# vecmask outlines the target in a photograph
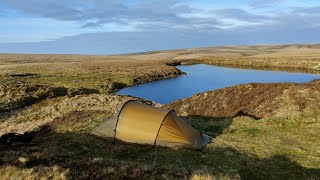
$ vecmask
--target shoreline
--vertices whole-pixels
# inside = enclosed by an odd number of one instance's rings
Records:
[[[279,71],[302,73],[320,74],[320,66],[314,66],[314,64],[320,64],[320,60],[311,60],[316,57],[306,60],[299,64],[296,57],[290,57],[296,60],[289,64],[290,58],[283,60],[279,63],[277,58],[270,58],[274,60],[261,63],[261,58],[245,57],[236,58],[224,57],[205,57],[194,59],[190,59],[144,60],[120,59],[116,61],[106,60],[107,57],[101,57],[97,60],[85,60],[85,56],[77,56],[73,57],[70,55],[65,56],[59,55],[60,59],[53,63],[51,58],[58,57],[54,55],[34,55],[39,62],[40,58],[47,57],[42,63],[22,64],[24,55],[7,55],[4,57],[12,57],[5,61],[11,62],[16,61],[20,63],[16,64],[0,66],[0,70],[4,70],[2,74],[0,72],[0,83],[5,87],[0,87],[0,94],[5,95],[8,91],[17,92],[18,97],[13,97],[12,93],[3,97],[0,102],[0,109],[8,109],[4,111],[18,110],[14,107],[22,108],[26,105],[31,105],[47,98],[54,98],[62,96],[73,96],[83,94],[90,94],[94,93],[101,94],[107,93],[114,94],[121,89],[138,85],[144,83],[179,77],[186,74],[174,66],[181,65],[187,65],[202,64],[234,68],[260,70]],[[50,95],[51,89],[56,89],[64,88],[66,92],[62,93],[56,93],[52,96]],[[15,74],[34,74],[34,76],[16,77]],[[312,61],[313,65],[305,62]],[[3,61],[0,54],[0,63]],[[18,86],[17,83],[24,84]],[[28,56],[26,59],[33,58]]]
[[[158,60],[148,57],[149,60],[124,59],[115,61],[98,59],[87,61],[86,58],[69,56],[68,63],[63,55],[57,59],[45,55],[35,58],[41,63],[25,64],[14,64],[27,61],[21,56],[19,60],[9,66],[0,66],[0,133],[15,132],[22,133],[33,130],[40,132],[31,146],[0,147],[1,163],[0,173],[7,177],[26,177],[31,175],[35,177],[64,177],[68,178],[87,177],[135,178],[140,179],[160,178],[183,179],[202,176],[207,177],[233,179],[252,179],[281,177],[315,178],[320,177],[319,153],[320,103],[320,79],[305,83],[253,83],[237,85],[203,93],[163,106],[135,97],[115,95],[112,90],[151,81],[176,77],[182,75],[173,64],[179,61],[175,59]],[[205,147],[202,153],[186,150],[173,150],[165,148],[157,148],[155,157],[155,149],[148,146],[126,143],[115,144],[93,136],[90,132],[115,114],[120,106],[129,100],[137,100],[160,107],[174,108],[181,118],[200,131],[213,137],[212,143]],[[1,107],[14,108],[8,116],[2,117]],[[308,63],[296,66],[309,68]],[[14,76],[4,76],[4,71]],[[0,65],[4,61],[0,56]],[[93,89],[96,93],[90,94]]]

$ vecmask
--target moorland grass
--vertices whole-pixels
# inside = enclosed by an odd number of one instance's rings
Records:
[[[2,166],[0,172],[4,173],[10,171],[10,175],[18,176],[18,174],[23,173],[28,169],[40,177],[54,174],[52,167],[56,167],[55,176],[60,177],[76,178],[80,177],[87,178],[109,177],[114,178],[195,178],[204,177],[234,179],[234,178],[253,179],[296,178],[312,178],[316,179],[320,177],[319,142],[319,117],[304,117],[302,122],[295,118],[272,118],[257,120],[246,117],[240,117],[232,119],[220,119],[196,116],[182,117],[194,126],[215,137],[210,145],[206,146],[203,151],[179,150],[173,150],[165,148],[131,144],[120,142],[112,145],[112,140],[104,140],[91,135],[90,131],[103,120],[97,115],[66,127],[62,124],[53,128],[51,132],[35,140],[36,146],[0,151]],[[21,157],[25,158],[26,163],[18,161]],[[43,167],[47,167],[46,171],[42,171]]]
[[[21,117],[16,123],[11,124],[6,128],[11,128],[27,121],[43,125],[40,121],[46,118],[46,110],[54,112],[47,115],[54,119],[43,127],[41,132],[30,146],[0,146],[0,179],[38,179],[42,178],[57,179],[92,179],[97,178],[124,179],[134,178],[139,179],[183,179],[187,178],[204,179],[320,179],[320,125],[319,114],[295,116],[272,117],[256,120],[249,117],[224,118],[197,116],[187,116],[182,118],[201,131],[214,137],[211,144],[207,146],[201,151],[178,150],[119,142],[115,145],[110,141],[98,138],[90,134],[91,130],[113,114],[110,110],[104,111],[89,103],[82,107],[75,107],[87,100],[97,103],[94,99],[99,97],[82,98],[89,95],[74,97],[73,101],[83,98],[84,100],[74,104],[70,103],[64,103],[67,107],[61,107],[50,102],[59,102],[75,95],[84,88],[98,91],[94,93],[112,93],[121,88],[141,83],[178,76],[183,74],[171,65],[201,63],[226,66],[275,69],[280,68],[289,68],[294,71],[305,71],[319,74],[320,62],[319,58],[320,50],[320,45],[270,45],[258,46],[223,47],[144,53],[116,56],[43,55],[26,55],[0,54],[0,80],[1,86],[6,85],[0,92],[0,108],[11,111],[8,118]],[[65,88],[65,94],[50,96],[51,88]],[[32,77],[13,77],[9,75],[16,73],[31,73],[37,75]],[[26,105],[33,105],[37,113],[33,116],[33,109],[22,110]],[[26,84],[21,87],[16,84]],[[101,106],[106,104],[101,100]],[[3,121],[8,117],[4,116]]]

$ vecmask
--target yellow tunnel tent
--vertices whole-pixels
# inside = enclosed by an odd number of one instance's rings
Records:
[[[174,111],[155,107],[140,103],[136,101],[130,100],[123,105],[117,117],[112,118],[103,123],[92,131],[93,134],[103,138],[113,138],[115,143],[118,140],[133,143],[144,144],[148,144],[156,146],[162,146],[176,149],[183,148],[197,150],[201,150],[206,145],[210,143],[211,139],[209,136],[201,133],[179,117],[178,117]]]

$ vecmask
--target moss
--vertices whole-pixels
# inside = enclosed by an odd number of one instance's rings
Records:
[[[244,131],[248,136],[255,137],[261,133],[261,130],[257,128],[245,128],[241,130]]]

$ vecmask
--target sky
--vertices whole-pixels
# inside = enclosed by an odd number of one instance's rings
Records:
[[[0,53],[34,53],[57,54],[96,54],[100,55],[129,53],[156,50],[233,45],[276,44],[320,43],[320,0],[314,0],[182,0],[46,0],[0,0]]]

